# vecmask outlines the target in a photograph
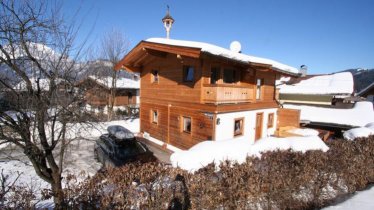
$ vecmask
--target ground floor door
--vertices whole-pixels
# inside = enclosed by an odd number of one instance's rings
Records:
[[[262,138],[262,131],[263,117],[263,113],[257,113],[256,115],[256,119],[255,134],[255,141],[261,138]]]

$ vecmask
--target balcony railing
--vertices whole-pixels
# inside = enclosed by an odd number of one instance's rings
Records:
[[[212,103],[216,104],[229,103],[235,103],[252,102],[254,99],[254,90],[252,87],[244,86],[239,86],[219,85],[204,85],[203,90],[202,98],[204,103]]]

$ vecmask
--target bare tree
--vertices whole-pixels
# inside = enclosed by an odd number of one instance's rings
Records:
[[[5,95],[8,100],[8,112],[0,108],[0,144],[9,143],[14,144],[21,148],[32,164],[38,176],[50,184],[56,210],[64,208],[64,195],[62,187],[62,175],[64,154],[68,141],[65,136],[69,125],[73,120],[79,121],[82,113],[79,108],[81,96],[73,94],[73,88],[80,66],[75,62],[82,52],[82,47],[74,47],[74,39],[77,32],[77,28],[65,22],[65,18],[60,15],[61,4],[55,3],[47,4],[43,1],[32,1],[0,0],[0,67],[3,74],[0,78],[1,95]]]
[[[120,60],[129,50],[129,42],[124,33],[117,29],[113,29],[105,34],[102,39],[100,49],[101,49],[102,57],[107,60],[111,62],[112,66],[111,84],[108,84],[108,87],[110,87],[110,93],[108,107],[108,120],[111,120],[113,115],[113,110],[116,94],[117,81],[118,71],[114,71],[114,67]]]

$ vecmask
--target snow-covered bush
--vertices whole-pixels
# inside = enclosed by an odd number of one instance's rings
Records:
[[[252,144],[246,139],[232,139],[221,141],[205,141],[197,144],[188,150],[176,152],[170,157],[173,167],[178,167],[193,172],[213,162],[217,165],[224,161],[228,160],[233,162],[242,163],[246,161],[247,156],[254,156],[261,157],[261,153],[270,151],[285,150],[291,150],[297,152],[299,151],[304,152],[311,150],[320,150],[325,152],[329,149],[324,142],[317,136],[308,136],[304,137],[293,137],[283,138],[269,137],[261,139]]]
[[[348,130],[343,133],[343,137],[348,140],[355,140],[357,138],[363,137],[367,137],[371,135],[374,135],[374,130],[371,129],[366,127],[358,127],[360,128],[355,128]]]

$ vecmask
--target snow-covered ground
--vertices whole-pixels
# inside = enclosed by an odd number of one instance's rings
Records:
[[[368,189],[363,191],[359,191],[354,194],[353,196],[346,200],[340,203],[335,204],[325,208],[322,209],[325,210],[373,210],[374,208],[374,199],[373,201],[374,195],[374,186],[372,186]]]
[[[96,138],[97,140],[100,135],[107,132],[107,127],[111,125],[120,125],[125,127],[135,133],[139,133],[139,119],[131,119],[126,121],[114,121],[108,122],[77,125],[71,128],[69,134],[70,138],[77,138],[69,146],[66,152],[64,166],[63,177],[69,174],[75,175],[78,182],[89,176],[93,175],[101,168],[101,164],[97,162],[94,158],[93,150]],[[49,185],[43,180],[39,178],[35,172],[33,167],[28,159],[24,156],[20,150],[13,146],[10,145],[0,149],[0,173],[3,168],[4,175],[9,175],[8,182],[10,183],[19,176],[16,184],[27,189],[33,189],[37,196],[40,196],[40,189],[49,188]],[[53,207],[53,200],[48,200],[42,202],[37,205],[38,208],[45,208]]]

